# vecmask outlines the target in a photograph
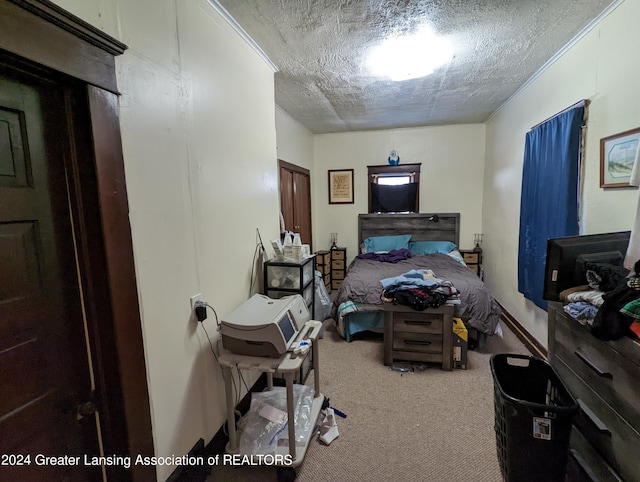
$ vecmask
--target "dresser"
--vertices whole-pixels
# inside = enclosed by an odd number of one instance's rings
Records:
[[[441,363],[442,369],[448,371],[452,369],[453,312],[453,306],[443,306],[436,308],[429,308],[423,311],[417,311],[405,305],[395,305],[391,303],[383,303],[384,317],[384,365],[392,365],[394,360],[415,361]]]
[[[549,360],[578,402],[581,409],[575,418],[571,438],[571,454],[582,472],[581,477],[589,477],[581,480],[590,480],[640,482],[640,344],[628,338],[612,341],[602,341],[590,334],[589,329],[571,318],[564,312],[561,303],[549,302],[548,311],[549,332],[548,347]]]
[[[331,267],[331,289],[339,289],[342,284],[346,274],[346,258],[347,248],[341,247],[334,247],[330,249]]]

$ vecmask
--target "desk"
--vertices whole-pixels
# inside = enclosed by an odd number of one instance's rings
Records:
[[[293,421],[295,416],[293,382],[295,373],[299,371],[304,360],[304,356],[294,356],[290,351],[278,358],[258,357],[237,354],[224,350],[219,356],[218,361],[222,368],[225,385],[229,439],[227,453],[237,453],[239,446],[239,434],[236,428],[235,419],[235,403],[232,382],[232,374],[234,369],[251,370],[267,373],[268,389],[273,389],[273,373],[284,374],[287,399],[287,410],[288,420]],[[322,322],[313,320],[307,322],[296,340],[306,339],[311,340],[314,376],[314,398],[311,413],[311,418],[316,424],[325,397],[320,393],[319,380],[319,358],[317,338],[322,326]],[[293,461],[292,467],[299,465],[304,457],[309,441],[308,439],[300,448],[303,450],[298,451],[296,446],[295,429],[295,423],[288,423],[289,449],[288,453]],[[285,448],[277,448],[276,453],[280,453]]]

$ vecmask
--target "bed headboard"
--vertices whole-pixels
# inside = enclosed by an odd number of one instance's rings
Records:
[[[359,214],[358,225],[358,245],[360,246],[366,238],[373,236],[380,236],[406,234],[412,234],[412,241],[451,241],[459,246],[459,235],[460,213],[407,213],[405,214]]]

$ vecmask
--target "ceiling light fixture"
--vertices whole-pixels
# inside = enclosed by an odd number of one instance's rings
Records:
[[[391,37],[386,39],[379,45],[371,49],[367,62],[369,70],[376,76],[387,77],[394,81],[400,81],[423,77],[432,74],[436,68],[447,63],[453,58],[454,50],[452,45],[447,39],[437,36],[430,27],[424,26],[412,35],[401,37]]]

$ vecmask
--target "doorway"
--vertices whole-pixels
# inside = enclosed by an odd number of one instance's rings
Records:
[[[0,119],[0,377],[4,386],[0,396],[0,450],[15,455],[17,450],[38,450],[33,454],[74,456],[102,454],[123,460],[137,455],[152,456],[154,452],[140,317],[137,294],[120,133],[114,56],[122,54],[126,46],[47,0],[0,0],[3,22],[0,32],[0,71],[2,75]],[[96,468],[55,464],[38,465],[32,457],[29,466],[2,467],[3,477],[10,478],[9,470],[16,469],[14,480],[155,480],[155,467],[119,464]]]
[[[300,233],[301,240],[303,244],[308,244],[313,252],[312,242],[311,203],[310,172],[306,169],[284,161],[279,160],[279,173],[280,207],[284,220],[286,230],[291,232]]]
[[[94,396],[95,386],[91,363],[79,276],[78,251],[72,226],[71,196],[67,180],[69,175],[65,161],[70,155],[70,133],[65,130],[69,124],[66,109],[65,89],[49,81],[42,81],[2,64],[0,79],[0,321],[0,371],[3,375],[3,395],[0,400],[0,454],[100,455],[100,436]],[[16,479],[40,480],[45,478],[96,480],[102,479],[100,466],[38,464],[32,461],[28,466],[9,466],[2,469],[17,470]]]

